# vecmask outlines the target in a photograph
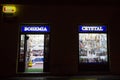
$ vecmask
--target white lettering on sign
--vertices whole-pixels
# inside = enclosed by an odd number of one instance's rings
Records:
[[[97,26],[83,26],[82,29],[84,31],[103,31],[103,29],[100,25],[99,27]]]
[[[45,27],[24,27],[24,31],[47,31],[47,28]]]

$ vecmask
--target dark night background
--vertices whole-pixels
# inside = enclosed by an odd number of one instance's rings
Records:
[[[107,73],[110,74],[120,74],[120,60],[119,55],[120,57],[120,52],[119,48],[120,42],[119,34],[120,34],[119,28],[120,18],[120,7],[118,1],[116,0],[114,2],[106,0],[107,1],[101,1],[95,2],[94,0],[90,2],[86,0],[84,1],[81,0],[81,2],[63,1],[65,2],[49,2],[51,1],[41,3],[37,3],[37,1],[35,5],[34,1],[31,1],[27,3],[27,1],[23,3],[24,2],[14,2],[17,4],[15,5],[19,7],[19,14],[14,18],[5,18],[2,16],[2,12],[0,12],[0,63],[0,76],[12,76],[16,75],[16,60],[18,49],[18,45],[19,45],[18,41],[19,29],[19,24],[24,23],[50,23],[51,25],[51,34],[50,59],[50,72],[54,74],[63,75],[71,75],[78,74],[78,32],[77,34],[78,24],[88,23],[86,24],[104,24],[108,25],[109,29],[109,38],[110,44],[109,42],[110,56],[110,72]],[[95,72],[95,74],[100,74],[97,72]],[[92,74],[92,71],[91,73],[88,74]],[[1,2],[4,3],[4,1]],[[13,2],[8,2],[11,3]]]

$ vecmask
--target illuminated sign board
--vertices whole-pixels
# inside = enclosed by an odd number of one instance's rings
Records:
[[[12,5],[7,5],[2,7],[4,8],[2,9],[4,13],[15,13],[16,11],[16,7]]]
[[[79,32],[107,32],[107,30],[106,26],[79,26]]]
[[[21,32],[50,32],[50,27],[47,25],[30,25],[28,26],[25,25],[21,26]]]

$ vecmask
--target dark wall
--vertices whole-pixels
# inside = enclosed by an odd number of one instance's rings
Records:
[[[110,45],[109,43],[110,49],[110,64],[111,69],[110,74],[120,74],[120,68],[119,70],[120,64],[120,57],[119,59],[120,53],[119,49],[120,41],[119,35],[120,11],[120,7],[118,6],[107,6],[103,5],[95,6],[83,6],[85,5],[79,6],[75,6],[70,5],[66,6],[62,5],[63,6],[52,6],[48,5],[44,6],[34,5],[16,5],[19,6],[19,13],[16,19],[6,21],[8,19],[3,19],[2,13],[0,16],[1,17],[0,30],[0,70],[0,75],[3,76],[8,76],[15,75],[16,73],[16,59],[18,51],[18,44],[19,46],[18,39],[19,31],[18,33],[19,24],[22,23],[50,23],[51,25],[51,37],[50,64],[50,71],[55,74],[64,74],[62,75],[69,74],[77,74],[78,70],[78,35],[77,31],[78,27],[78,24],[85,23],[94,23],[94,24],[98,23],[107,24],[110,30],[109,31],[109,35]]]

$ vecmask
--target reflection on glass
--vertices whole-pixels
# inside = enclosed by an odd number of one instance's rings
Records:
[[[107,62],[107,34],[101,33],[79,33],[79,57],[80,63],[94,63],[99,62],[99,63],[103,62]]]

